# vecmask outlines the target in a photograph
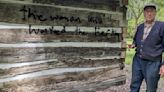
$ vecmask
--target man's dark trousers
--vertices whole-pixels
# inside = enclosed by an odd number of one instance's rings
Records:
[[[129,92],[139,92],[141,84],[144,78],[147,86],[147,91],[145,92],[156,92],[158,84],[158,82],[160,78],[159,72],[161,64],[161,61],[152,61],[143,59],[136,55],[135,55],[133,59],[132,70],[132,78],[130,88],[131,91]]]

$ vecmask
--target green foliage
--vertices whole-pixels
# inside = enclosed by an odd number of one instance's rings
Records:
[[[157,15],[157,20],[159,20],[164,21],[164,16],[163,18],[164,14],[164,7],[159,9],[158,8]]]
[[[133,57],[135,53],[135,49],[127,49],[126,53],[125,64],[130,65],[132,63]]]
[[[135,20],[134,19],[130,19],[129,21],[128,19],[128,25],[127,36],[128,38],[132,38],[133,37],[135,32],[134,33],[135,29],[134,27],[135,23]]]
[[[126,53],[125,64],[129,64],[128,65],[132,63],[133,57],[135,53],[135,49],[131,49],[127,48]],[[127,44],[131,44],[132,43],[132,39],[126,39]]]

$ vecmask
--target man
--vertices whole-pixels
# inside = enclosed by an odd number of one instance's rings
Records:
[[[145,22],[141,24],[137,27],[137,29],[136,33],[134,37],[134,41],[132,45],[131,44],[131,48],[136,48],[136,52],[133,59],[132,70],[132,78],[130,88],[131,91],[129,92],[139,92],[143,79],[145,80],[147,87],[146,92],[156,92],[158,84],[159,78],[160,80],[160,75],[163,76],[164,76],[164,65],[162,62],[162,53],[164,50],[164,22],[156,21],[155,22],[156,10],[156,5],[152,4],[148,4],[144,6],[144,14]]]

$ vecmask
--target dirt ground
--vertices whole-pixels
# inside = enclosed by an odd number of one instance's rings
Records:
[[[125,85],[117,86],[112,87],[108,89],[101,91],[97,91],[100,92],[130,92],[129,85],[130,87],[131,73],[131,65],[126,65],[125,68],[127,80],[126,79],[126,84]],[[161,78],[159,82],[158,89],[158,91],[156,92],[164,92],[164,78]],[[143,82],[141,88],[140,92],[146,92],[146,86],[145,82]]]

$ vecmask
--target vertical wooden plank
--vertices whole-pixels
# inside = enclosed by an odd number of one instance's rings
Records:
[[[122,36],[124,42],[127,35],[127,29],[128,28],[124,27],[122,29]]]

